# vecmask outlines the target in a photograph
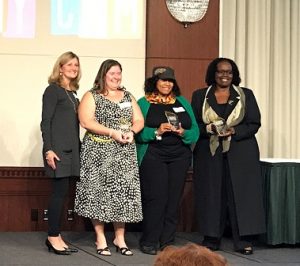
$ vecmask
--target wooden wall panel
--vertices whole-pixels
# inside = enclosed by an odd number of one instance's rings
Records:
[[[43,215],[44,211],[48,209],[48,203],[51,192],[51,179],[46,177],[44,174],[43,168],[31,167],[0,167],[0,211],[1,215],[0,220],[0,231],[46,231],[48,227]],[[75,179],[70,184],[70,191],[65,203],[62,220],[62,229],[77,231],[86,230],[91,228],[90,222],[87,220],[75,215],[73,220],[68,220],[67,211],[73,209],[75,190]]]
[[[194,191],[193,186],[192,171],[187,172],[187,176],[183,193],[179,210],[179,217],[177,229],[178,232],[190,232],[197,231],[196,218],[195,219],[194,206]]]
[[[44,218],[44,210],[47,210],[48,206],[49,197],[51,193],[51,179],[46,177],[42,168],[28,167],[0,167],[0,231],[47,231],[48,225]],[[74,218],[72,221],[68,220],[67,210],[73,210],[75,193],[75,179],[70,184],[70,191],[65,203],[62,220],[62,231],[89,231],[93,230],[90,220],[74,214]],[[180,220],[178,226],[178,231],[191,231],[194,223],[193,214],[191,211],[191,195],[192,191],[191,172],[187,174],[187,184],[184,191],[184,195],[182,199],[182,207],[180,213]],[[127,224],[127,231],[141,231],[141,223],[137,224]],[[110,231],[114,230],[112,224],[108,224],[105,230]]]
[[[154,66],[159,65],[168,65],[175,69],[175,74],[183,95],[190,99],[193,91],[197,88],[205,86],[205,74],[208,63],[213,59],[218,56],[219,46],[219,0],[210,0],[207,12],[202,20],[190,25],[186,28],[180,23],[172,17],[167,8],[165,1],[161,0],[152,0],[147,2],[146,59],[146,76],[149,77]]]
[[[191,97],[194,90],[198,88],[202,88],[206,86],[204,81],[205,77],[205,74],[207,66],[211,60],[206,59],[200,60],[195,60],[175,59],[171,58],[167,59],[163,58],[147,58],[147,63],[150,73],[153,67],[157,65],[167,65],[171,67],[175,70],[175,75],[179,86],[183,95],[189,100],[191,100]]]

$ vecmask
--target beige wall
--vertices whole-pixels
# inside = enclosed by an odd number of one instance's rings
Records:
[[[132,7],[137,6],[133,13],[123,12],[124,16],[118,25],[120,13],[117,17],[110,16],[107,20],[107,26],[109,30],[107,34],[107,39],[83,39],[76,36],[72,37],[51,36],[49,32],[50,22],[49,11],[50,0],[37,1],[36,12],[37,16],[36,25],[36,39],[7,39],[3,37],[5,35],[6,23],[0,24],[0,78],[1,82],[0,93],[0,145],[1,149],[0,156],[0,166],[42,166],[41,150],[42,146],[40,129],[42,94],[47,85],[47,80],[56,59],[61,53],[70,50],[79,55],[83,74],[80,84],[79,98],[91,87],[95,76],[102,61],[108,58],[113,58],[119,61],[123,67],[123,85],[137,97],[143,96],[143,84],[145,76],[145,16],[146,0],[131,0]],[[106,0],[110,12],[116,6],[120,7],[124,1],[116,0]],[[4,0],[2,4],[3,14],[3,21],[7,20],[8,1]],[[118,31],[121,37],[116,39]],[[123,11],[125,7],[121,7]]]

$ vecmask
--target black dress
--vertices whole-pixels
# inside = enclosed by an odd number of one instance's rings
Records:
[[[43,142],[43,152],[44,164],[47,176],[56,178],[74,176],[79,176],[79,151],[80,147],[79,128],[79,123],[77,113],[78,101],[73,92],[64,89],[56,84],[50,84],[45,90],[43,97],[42,120],[40,125],[41,127]],[[52,150],[57,154],[61,161],[56,161],[56,171],[49,167],[45,159],[45,151]]]

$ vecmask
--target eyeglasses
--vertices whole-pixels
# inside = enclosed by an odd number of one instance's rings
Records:
[[[219,75],[233,75],[233,72],[230,70],[226,71],[224,70],[220,70],[222,71],[217,70],[216,73]]]

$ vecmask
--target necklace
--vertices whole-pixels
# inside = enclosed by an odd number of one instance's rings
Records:
[[[75,103],[72,98],[69,94],[67,90],[65,88],[65,91],[70,101],[72,102],[75,113],[77,113],[77,109],[78,105],[76,102],[76,98],[75,101]]]

